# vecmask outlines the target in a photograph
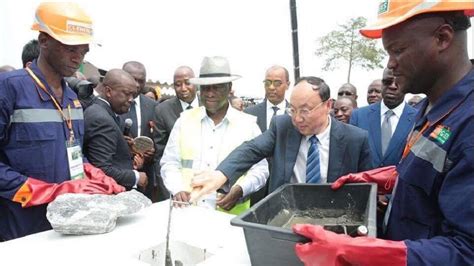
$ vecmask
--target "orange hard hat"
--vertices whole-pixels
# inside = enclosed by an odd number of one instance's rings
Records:
[[[366,37],[371,38],[381,38],[382,34],[382,30],[398,24],[405,21],[410,18],[420,14],[437,12],[458,11],[463,11],[466,15],[471,17],[474,16],[474,0],[382,0],[379,5],[378,18],[375,23],[360,30],[360,33]]]
[[[92,37],[93,33],[92,26],[92,22],[89,16],[77,4],[69,2],[45,2],[40,4],[35,13],[35,21],[31,29],[49,34],[53,38],[62,43],[68,45],[75,45],[88,44],[92,42]]]

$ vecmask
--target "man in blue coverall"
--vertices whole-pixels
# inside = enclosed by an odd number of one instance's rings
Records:
[[[351,237],[324,230],[321,226],[302,224],[293,226],[294,231],[309,238],[311,242],[296,245],[295,250],[298,257],[307,265],[474,265],[474,137],[474,69],[467,52],[467,30],[470,26],[469,17],[474,16],[474,4],[473,0],[407,1],[384,1],[380,4],[378,20],[373,26],[360,30],[363,35],[370,38],[382,38],[384,46],[389,55],[388,68],[392,70],[397,83],[404,93],[423,93],[428,96],[422,103],[399,165],[377,169],[341,177],[332,186],[335,190],[347,182],[374,182],[378,184],[378,192],[382,194],[393,193],[383,223],[383,234],[380,238],[362,237]],[[190,200],[194,200],[204,192],[214,189],[226,182],[211,176],[198,176],[193,179],[194,190]]]
[[[36,20],[32,28],[39,31],[40,56],[29,67],[0,75],[0,241],[9,240],[52,228],[46,218],[46,203],[54,199],[57,195],[68,192],[97,193],[106,193],[122,191],[120,187],[113,183],[94,183],[86,180],[91,176],[96,175],[97,171],[91,174],[91,166],[83,165],[81,150],[84,131],[83,112],[76,95],[62,78],[75,74],[89,48],[88,44],[92,38],[91,19],[77,5],[70,3],[41,3],[36,12]]]
[[[346,182],[377,182],[380,193],[393,187],[393,195],[383,221],[384,240],[371,238],[353,238],[337,235],[323,230],[319,227],[307,225],[296,225],[294,231],[312,239],[312,243],[297,245],[296,252],[300,259],[309,265],[315,265],[321,262],[321,254],[328,252],[333,255],[326,261],[338,265],[345,263],[360,265],[474,265],[474,119],[474,69],[467,52],[467,30],[470,26],[469,16],[474,13],[474,1],[421,1],[383,2],[379,9],[379,18],[375,26],[360,30],[368,38],[381,38],[389,56],[387,67],[393,71],[395,81],[405,93],[423,93],[427,95],[415,119],[415,125],[409,137],[401,161],[396,168],[384,168],[342,177],[332,187],[336,189]]]

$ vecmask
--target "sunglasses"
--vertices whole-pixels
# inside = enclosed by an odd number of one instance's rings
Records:
[[[338,96],[350,96],[354,95],[354,93],[347,91],[340,91],[342,92],[338,92]]]

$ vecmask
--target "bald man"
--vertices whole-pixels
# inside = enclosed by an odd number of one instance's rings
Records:
[[[231,152],[217,167],[215,171],[206,172],[194,177],[192,185],[194,189],[191,195],[191,201],[219,188],[228,181],[230,185],[234,185],[238,178],[255,164],[264,158],[272,157],[273,161],[269,183],[269,194],[281,186],[288,183],[331,183],[346,173],[353,173],[372,168],[371,157],[368,141],[368,135],[366,131],[338,121],[330,116],[329,112],[331,107],[329,87],[321,78],[311,76],[298,79],[291,95],[289,113],[277,116],[273,120],[270,128],[255,138],[242,144]],[[316,150],[320,159],[317,165],[312,162],[308,162],[308,151],[311,146]]]
[[[369,105],[376,103],[382,100],[382,81],[381,79],[377,79],[373,81],[372,82],[368,87],[367,94],[367,101]]]
[[[145,88],[146,82],[146,68],[142,63],[135,61],[128,61],[123,65],[122,69],[131,75],[135,80],[138,86],[133,96],[134,98],[128,112],[120,116],[124,122],[129,117],[133,122],[130,131],[130,137],[135,138],[139,136],[144,136],[153,139],[155,138],[157,133],[153,125],[156,125],[155,116],[155,108],[158,103],[142,94]],[[158,180],[155,179],[156,175],[156,171],[155,170],[159,162],[155,156],[157,147],[155,146],[143,153],[145,161],[143,167],[144,170],[149,178],[149,184],[143,192],[153,202],[158,202],[159,191]]]
[[[156,123],[157,133],[154,140],[157,146],[157,162],[160,161],[172,129],[181,112],[184,110],[199,107],[199,103],[196,94],[196,86],[190,83],[189,79],[195,77],[194,71],[188,66],[180,66],[175,71],[173,77],[173,85],[175,90],[176,96],[173,97],[157,105],[155,109],[156,117]],[[157,169],[157,181],[159,189],[158,200],[164,200],[169,198],[169,194],[160,175],[160,167],[158,162]]]
[[[143,125],[142,120],[144,110],[148,119],[144,119],[149,122],[153,117],[153,111],[156,103],[148,99],[142,99],[145,97],[141,95],[141,90],[143,90],[145,86],[146,82],[146,71],[145,67],[142,63],[135,61],[130,61],[123,64],[122,70],[128,73],[133,77],[137,84],[137,86],[134,92],[133,97],[132,103],[128,111],[121,116],[124,120],[128,118],[132,119],[133,123],[130,132],[132,138],[143,135],[143,129],[147,130],[146,129],[146,125]],[[145,103],[142,101],[146,101]]]
[[[148,178],[145,172],[140,172],[134,169],[140,167],[136,165],[142,159],[131,154],[127,142],[123,136],[118,115],[128,112],[137,86],[133,77],[125,71],[118,69],[113,69],[108,71],[104,78],[103,82],[99,84],[99,95],[94,102],[84,113],[85,128],[84,143],[84,153],[91,164],[101,169],[108,175],[112,177],[121,185],[125,187],[129,190],[134,187],[145,188],[148,182]]]
[[[257,123],[263,133],[269,128],[271,119],[275,115],[280,115],[284,114],[287,107],[289,107],[289,103],[285,99],[285,95],[290,85],[289,76],[289,72],[284,66],[274,65],[267,69],[265,73],[265,78],[263,82],[263,86],[265,90],[265,97],[264,101],[256,105],[246,108],[243,112],[253,115],[257,117]]]
[[[357,104],[357,97],[358,99],[357,91],[356,87],[353,84],[349,83],[344,83],[338,90],[338,99],[344,96],[352,98],[356,101]],[[354,108],[357,108],[357,106],[354,106]]]

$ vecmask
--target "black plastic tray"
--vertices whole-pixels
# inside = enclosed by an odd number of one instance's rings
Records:
[[[297,242],[304,243],[310,240],[293,233],[291,229],[282,227],[284,225],[268,225],[269,221],[274,221],[276,216],[282,217],[282,213],[294,213],[317,209],[349,212],[357,218],[353,221],[347,221],[346,226],[348,233],[355,233],[358,225],[363,225],[367,227],[369,236],[376,237],[376,207],[377,189],[376,184],[346,184],[335,192],[330,188],[330,184],[288,184],[281,187],[249,209],[231,220],[231,225],[243,227],[248,250],[252,265],[302,265],[301,261],[295,256],[294,247]],[[329,226],[325,228],[340,233],[340,227]]]

